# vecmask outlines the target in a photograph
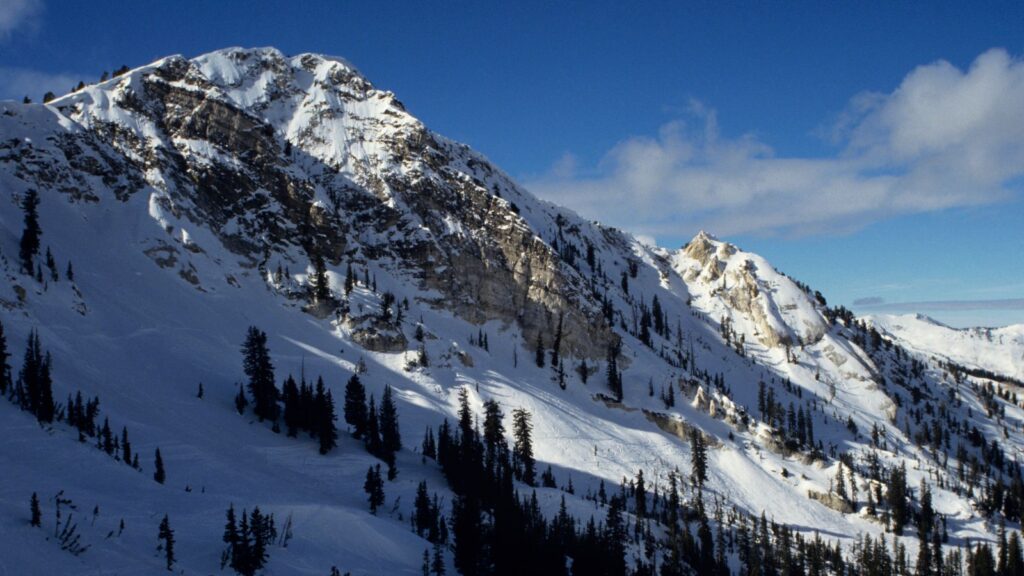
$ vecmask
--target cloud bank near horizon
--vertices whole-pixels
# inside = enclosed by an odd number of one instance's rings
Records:
[[[750,133],[733,139],[719,133],[716,112],[697,102],[690,103],[689,119],[666,123],[655,137],[636,136],[620,142],[592,169],[582,172],[571,154],[560,159],[546,175],[525,183],[528,188],[546,199],[571,207],[583,215],[647,236],[686,235],[703,228],[725,236],[739,234],[802,236],[851,232],[876,221],[899,215],[995,203],[1012,198],[1019,190],[1019,180],[1024,174],[1024,61],[999,48],[980,54],[965,72],[944,61],[916,67],[893,92],[857,94],[827,132],[839,151],[828,158],[778,157],[769,145]]]

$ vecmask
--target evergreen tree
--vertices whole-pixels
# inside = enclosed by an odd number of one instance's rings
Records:
[[[42,352],[38,332],[34,330],[29,335],[18,385],[19,395],[18,401],[20,405],[34,415],[40,423],[49,423],[53,421],[56,409],[53,398],[51,373],[50,368],[52,360],[48,352],[44,357]]]
[[[887,501],[890,509],[892,528],[893,532],[898,535],[902,534],[903,529],[909,521],[910,512],[906,482],[906,472],[905,463],[901,463],[900,467],[893,470],[890,475],[889,484],[889,489],[887,493]]]
[[[367,494],[371,513],[376,514],[378,508],[384,503],[385,497],[383,489],[383,481],[380,474],[380,464],[375,467],[371,466],[368,470],[364,484],[364,490]]]
[[[235,397],[235,407],[237,411],[240,415],[244,414],[244,411],[248,404],[248,401],[244,393],[244,391],[241,385],[239,385],[239,390]]]
[[[34,189],[30,189],[25,195],[20,206],[24,213],[24,227],[20,242],[20,249],[19,253],[23,272],[32,274],[34,267],[34,258],[38,253],[40,246],[41,229],[38,216],[38,206],[40,202],[38,194]]]
[[[313,280],[313,294],[314,300],[318,303],[328,302],[330,299],[330,290],[328,276],[327,278],[325,263],[322,255],[317,252],[313,258],[314,271]]]
[[[128,436],[127,428],[123,426],[122,431],[121,439],[122,461],[126,464],[131,465],[132,461],[132,454],[131,447]]]
[[[325,389],[322,379],[318,377],[316,396],[316,432],[319,439],[319,448],[320,454],[324,455],[337,446],[337,433],[335,425],[336,418],[334,402],[331,392]]]
[[[617,365],[617,359],[619,352],[619,347],[617,343],[609,346],[607,357],[607,382],[608,386],[616,400],[621,402],[623,397],[623,390],[621,378]]]
[[[513,457],[513,464],[519,479],[530,486],[535,485],[535,465],[533,453],[531,433],[532,431],[531,416],[529,412],[521,407],[513,411],[513,434],[514,438]]]
[[[36,492],[33,492],[30,501],[30,525],[34,527],[41,527],[41,514],[40,503]]]
[[[296,437],[301,418],[299,401],[300,399],[298,385],[290,374],[283,384],[281,394],[284,405],[283,419],[285,424],[286,432],[289,437]]]
[[[431,504],[427,489],[426,481],[422,481],[418,484],[416,496],[414,501],[413,522],[414,527],[418,535],[422,536],[428,532],[433,522],[431,511]]]
[[[356,282],[354,273],[350,261],[346,268],[346,275],[345,279],[344,286],[345,295],[347,296],[351,293],[354,288]]]
[[[365,389],[360,380],[357,374],[353,374],[346,385],[344,403],[344,415],[346,423],[353,427],[353,436],[356,438],[361,438],[365,432],[368,423],[366,397]]]
[[[435,543],[433,551],[433,556],[431,566],[431,574],[434,576],[444,576],[446,573],[446,569],[441,547],[440,543]]]
[[[551,366],[555,368],[560,368],[561,364],[561,360],[560,356],[561,350],[561,346],[563,335],[563,317],[560,313],[558,323],[550,355],[551,362]]]
[[[1009,537],[1007,548],[1007,557],[1006,568],[1003,574],[1011,576],[1020,576],[1024,575],[1024,556],[1022,556],[1022,551],[1021,538],[1019,532],[1013,532]]]
[[[454,557],[456,569],[464,576],[475,576],[483,574],[485,569],[484,526],[481,509],[477,498],[466,495],[457,495],[452,504],[452,535],[454,539]]]
[[[159,448],[157,448],[155,452],[154,473],[154,480],[160,484],[164,484],[166,477],[162,456]]]
[[[171,571],[175,562],[174,547],[175,542],[174,537],[174,533],[170,526],[168,516],[165,514],[159,526],[158,538],[162,543],[158,549],[162,549],[165,556],[167,570]]]
[[[644,518],[647,514],[647,499],[645,482],[642,468],[638,473],[635,484],[634,497],[635,495],[635,513],[638,518]]]
[[[701,432],[695,427],[690,431],[691,451],[691,482],[699,488],[702,488],[707,479],[707,457],[705,441]]]
[[[543,368],[545,365],[545,358],[543,337],[541,333],[538,332],[536,341],[535,350],[535,362],[538,368]]]
[[[384,461],[388,463],[387,480],[394,480],[395,475],[394,460],[395,453],[401,450],[401,435],[398,429],[398,411],[394,404],[391,393],[391,386],[387,384],[384,388],[384,395],[381,399],[380,425],[381,429],[381,449],[384,455]]]
[[[248,330],[245,342],[242,347],[243,355],[243,369],[249,380],[248,388],[254,404],[254,411],[261,422],[265,419],[276,420],[278,416],[278,391],[275,384],[274,369],[267,346],[267,335],[252,325]]]
[[[380,435],[380,431],[378,413],[374,397],[371,394],[367,411],[368,415],[366,432],[364,438],[364,442],[368,452],[379,457],[382,453],[382,440]]]

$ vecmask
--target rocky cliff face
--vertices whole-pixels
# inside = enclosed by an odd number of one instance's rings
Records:
[[[173,56],[59,99],[52,106],[61,115],[48,138],[58,141],[59,154],[20,143],[7,144],[7,154],[36,155],[33,172],[21,175],[39,188],[52,189],[97,202],[108,188],[122,201],[135,194],[149,194],[150,212],[170,237],[147,248],[189,270],[189,253],[203,249],[193,241],[189,251],[178,250],[182,228],[205,227],[247,267],[265,272],[281,263],[301,271],[318,255],[339,275],[349,263],[377,266],[417,281],[421,288],[437,291],[434,303],[478,324],[494,320],[517,328],[530,343],[541,333],[551,335],[562,317],[565,347],[576,355],[601,357],[614,337],[578,270],[566,264],[541,233],[573,215],[544,205],[525,193],[483,157],[424,128],[391,93],[378,90],[345,61],[314,55],[286,57],[275,49],[228,49],[192,59]],[[88,184],[60,171],[70,164],[103,180]],[[575,227],[591,227],[588,223],[572,221]],[[519,214],[528,210],[531,222]]]
[[[810,293],[785,276],[777,272],[762,257],[741,251],[731,244],[718,240],[701,231],[695,238],[673,256],[673,265],[690,288],[691,293],[703,298],[709,303],[715,301],[721,304],[720,309],[743,316],[753,327],[753,336],[766,346],[773,347],[814,344],[819,342],[828,330],[828,324],[819,310],[822,306]],[[705,304],[710,309],[716,308]]]

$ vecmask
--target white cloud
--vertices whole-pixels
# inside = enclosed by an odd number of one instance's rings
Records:
[[[48,91],[53,91],[57,96],[67,93],[80,81],[84,80],[86,76],[63,73],[47,73],[29,69],[0,66],[0,99],[13,99],[20,100],[27,95],[35,102],[41,102],[44,94]]]
[[[10,37],[11,33],[18,28],[24,25],[34,25],[36,19],[41,13],[43,9],[43,4],[42,0],[3,0],[0,3],[0,40],[5,40]]]
[[[563,156],[549,174],[526,185],[546,198],[570,206],[584,215],[646,235],[685,235],[702,227],[724,235],[743,233],[805,235],[852,231],[869,223],[895,215],[990,203],[1006,199],[1014,193],[1012,181],[1024,174],[1024,62],[996,48],[979,56],[965,72],[943,61],[919,67],[907,75],[896,90],[888,94],[867,93],[855,96],[831,132],[841,151],[827,158],[778,157],[768,145],[750,134],[730,139],[719,134],[715,112],[696,102],[690,106],[689,122],[674,121],[662,127],[657,137],[634,137],[619,143],[606,154],[592,175],[579,176],[572,155]]]

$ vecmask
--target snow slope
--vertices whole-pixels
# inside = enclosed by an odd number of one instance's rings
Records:
[[[643,471],[662,490],[672,469],[690,470],[690,443],[676,426],[696,426],[711,440],[709,497],[848,543],[860,532],[883,533],[882,524],[861,514],[842,513],[807,497],[809,491],[828,492],[839,453],[866,454],[873,425],[885,430],[885,463],[910,463],[910,484],[948,472],[903,429],[911,404],[896,402],[903,365],[892,352],[864,345],[854,324],[834,319],[822,300],[772,268],[764,259],[702,233],[679,252],[647,247],[631,237],[533,197],[480,155],[425,128],[392,94],[377,89],[343,60],[308,54],[288,57],[273,49],[230,49],[194,58],[170,57],[42,105],[0,103],[0,258],[2,319],[15,372],[31,329],[54,356],[55,397],[96,394],[115,431],[126,425],[144,466],[141,474],[77,439],[66,425],[43,427],[8,402],[0,402],[0,460],[0,573],[164,573],[155,551],[157,524],[166,512],[178,534],[180,568],[209,574],[218,568],[225,508],[258,506],[282,519],[293,516],[295,538],[287,549],[274,547],[266,574],[325,574],[333,564],[356,574],[414,574],[427,543],[407,528],[415,489],[421,479],[450,502],[438,469],[416,454],[425,430],[456,414],[458,390],[465,388],[478,415],[485,399],[497,399],[507,416],[519,406],[533,413],[535,449],[540,469],[550,464],[561,488],[571,479],[576,493],[537,488],[543,509],[553,514],[562,495],[578,519],[605,514],[584,496]],[[387,384],[396,391],[405,448],[399,456],[399,478],[386,484],[387,503],[377,516],[369,515],[361,486],[367,467],[376,461],[345,433],[338,450],[320,457],[313,441],[289,439],[234,411],[233,398],[242,379],[240,345],[251,324],[267,332],[277,378],[322,376],[337,401],[361,359],[368,391],[379,398]],[[781,448],[780,431],[757,418],[759,382],[773,391],[781,404],[806,408],[821,445],[819,458]],[[17,256],[23,218],[18,204],[30,187],[39,191],[43,249],[53,253],[60,280],[21,274]],[[972,499],[937,488],[935,504],[948,518],[953,543],[992,536]],[[53,495],[62,490],[75,501],[87,553],[74,558],[52,542]],[[584,358],[593,371],[585,383],[577,370],[566,370],[564,390],[555,371],[532,362],[538,336],[550,348],[558,323],[564,322],[563,355],[574,369]],[[347,304],[347,312],[309,306],[313,256],[324,257],[333,295]],[[621,342],[624,401],[612,402],[604,377],[607,348]],[[657,296],[667,329],[641,342],[639,323]],[[931,364],[916,381],[934,399],[944,398],[949,386],[940,368]],[[387,291],[403,306],[403,321],[383,325],[374,318]],[[44,531],[27,528],[28,497],[34,490],[43,498]],[[424,325],[429,368],[414,367],[416,323]],[[988,437],[1002,436],[1000,424],[975,409],[969,418]],[[160,447],[169,474],[166,486],[151,481],[153,451]],[[1008,452],[1024,447],[1018,425],[1003,437]],[[361,281],[346,299],[342,288],[349,265]],[[979,404],[974,391],[962,390],[960,414]],[[121,517],[127,525],[123,535],[106,537]],[[1010,406],[1006,418],[1021,423],[1021,410]],[[670,387],[677,396],[673,406],[661,399]],[[488,336],[488,351],[475,342],[481,332]],[[74,282],[63,272],[73,263]]]
[[[918,315],[872,315],[868,319],[877,328],[909,349],[931,356],[948,359],[963,366],[988,370],[997,374],[1008,376],[1019,381],[1024,381],[1024,325],[1014,325],[998,328],[976,328],[956,329],[942,324],[926,316]]]

